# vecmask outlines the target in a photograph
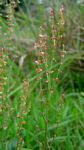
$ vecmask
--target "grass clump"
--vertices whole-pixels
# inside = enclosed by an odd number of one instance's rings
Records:
[[[84,81],[80,77],[81,72],[75,72],[73,68],[76,60],[83,61],[82,53],[78,52],[72,54],[67,50],[69,46],[73,46],[73,48],[78,48],[82,50],[82,45],[80,48],[80,37],[78,33],[77,41],[72,41],[66,43],[66,38],[68,42],[69,40],[67,34],[69,34],[71,26],[68,26],[68,24],[66,15],[67,5],[59,4],[59,7],[52,7],[49,13],[49,17],[46,22],[37,29],[35,30],[38,31],[39,29],[39,35],[37,36],[37,40],[35,40],[35,45],[36,51],[28,52],[25,48],[20,45],[20,42],[14,42],[19,40],[18,37],[15,41],[12,37],[16,35],[17,31],[19,32],[17,36],[22,34],[18,31],[20,31],[23,25],[23,21],[19,28],[18,26],[18,16],[17,17],[17,21],[15,20],[13,3],[9,3],[11,4],[7,4],[7,19],[6,21],[0,17],[0,21],[1,29],[0,27],[1,36],[3,33],[3,40],[0,40],[0,97],[0,150],[26,150],[30,149],[41,150],[55,150],[53,149],[62,150],[62,149],[69,150],[73,150],[77,149],[79,150],[83,149],[84,145],[83,143],[84,135],[83,131],[84,125],[83,126],[84,118],[83,108],[84,104],[83,100],[84,98],[84,93],[83,91],[84,87],[82,83],[80,83]],[[25,13],[21,12],[21,16],[23,13],[24,23],[27,27],[27,17]],[[32,28],[35,27],[36,29],[36,21],[32,19],[33,23]],[[35,33],[33,29],[34,40],[36,32]],[[22,67],[21,67],[17,64],[22,64]],[[32,56],[30,60],[28,56]],[[25,36],[25,32],[23,29],[24,34]],[[25,69],[23,68],[25,64]]]

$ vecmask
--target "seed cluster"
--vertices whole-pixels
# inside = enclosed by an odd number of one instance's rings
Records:
[[[60,70],[65,54],[66,53],[64,43],[64,11],[64,6],[62,5],[59,11],[59,17],[57,20],[55,14],[55,10],[52,9],[50,13],[50,15],[48,25],[40,27],[40,32],[39,37],[35,44],[35,48],[36,48],[38,52],[37,53],[37,58],[35,62],[37,67],[36,68],[36,72],[41,74],[39,76],[37,79],[41,81],[41,80],[48,84],[48,85],[50,84],[49,81],[53,82],[51,84],[56,81],[57,82],[59,82],[59,78],[58,74],[62,72],[62,70]],[[57,63],[59,63],[58,67],[53,68],[53,66]],[[50,90],[52,94],[53,92],[52,86],[51,85]],[[52,68],[54,69],[49,69]],[[44,85],[43,86],[44,88]]]
[[[1,123],[1,127],[4,129],[7,129],[6,121],[5,121],[7,117],[5,114],[5,112],[6,112],[8,108],[7,99],[7,88],[6,90],[7,84],[7,74],[6,70],[7,66],[7,52],[5,47],[4,40],[3,28],[1,22],[0,23],[0,36],[3,38],[0,38],[0,116],[2,119]],[[0,19],[2,19],[2,14],[0,14]]]
[[[2,112],[4,104],[3,106],[3,104],[6,98],[5,87],[7,79],[6,72],[6,67],[7,61],[6,60],[5,49],[4,48],[0,48],[0,112]]]
[[[17,115],[17,123],[18,121],[17,128],[18,128],[17,131],[18,142],[17,146],[17,150],[21,150],[22,145],[24,144],[24,140],[22,134],[23,130],[23,126],[27,124],[27,123],[28,122],[24,121],[28,113],[30,112],[31,108],[31,103],[28,101],[26,100],[30,100],[28,98],[29,92],[28,94],[29,88],[29,83],[27,79],[26,78],[23,82],[23,87],[22,85],[23,89],[23,94],[20,99],[20,106],[19,110],[20,110],[18,114]]]
[[[6,16],[8,28],[7,38],[8,44],[7,42],[7,47],[10,48],[12,47],[11,42],[11,37],[14,31],[14,8],[16,4],[14,0],[13,0],[8,4],[7,2],[6,7],[6,11],[7,15]]]

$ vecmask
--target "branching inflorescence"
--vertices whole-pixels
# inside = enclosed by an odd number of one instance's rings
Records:
[[[22,97],[21,95],[20,102],[19,113],[17,115],[17,138],[18,136],[17,150],[20,150],[22,146],[23,144],[24,146],[24,141],[22,133],[24,128],[22,127],[25,125],[27,125],[27,121],[25,121],[26,118],[31,109],[31,104],[29,100],[29,83],[27,79],[26,78],[23,82],[23,87],[22,85],[23,92]]]
[[[62,70],[63,62],[66,51],[65,52],[64,39],[64,24],[65,26],[64,17],[64,6],[62,5],[57,16],[55,14],[55,10],[53,9],[51,10],[49,18],[47,25],[44,25],[40,27],[40,33],[37,42],[35,43],[35,47],[37,50],[37,58],[35,62],[36,64],[36,73],[38,74],[37,79],[39,83],[39,88],[41,95],[43,94],[42,100],[41,103],[43,107],[44,111],[42,113],[43,118],[45,126],[44,139],[45,142],[43,144],[45,150],[48,146],[48,134],[47,129],[49,120],[48,115],[49,111],[48,107],[50,99],[52,102],[53,100],[51,99],[55,97],[53,96],[56,95],[57,90],[57,86],[58,86],[60,82],[60,78],[62,75]],[[64,103],[64,93],[62,92],[59,102],[57,112],[60,113],[60,109],[61,110]],[[46,98],[45,95],[48,95]]]
[[[62,5],[59,11],[58,18],[56,18],[55,14],[55,10],[53,9],[51,10],[49,20],[47,25],[40,27],[40,32],[39,37],[36,43],[35,42],[35,46],[37,50],[37,58],[35,62],[37,67],[36,70],[37,73],[40,73],[40,77],[36,78],[41,81],[41,80],[48,84],[51,78],[52,82],[52,83],[56,81],[57,83],[59,80],[59,74],[63,71],[61,70],[60,69],[62,65],[62,62],[66,52],[65,50],[64,43],[64,23],[65,25],[64,18],[64,6]],[[54,66],[59,63],[58,67],[54,67]],[[52,87],[51,86],[49,90],[52,91]]]

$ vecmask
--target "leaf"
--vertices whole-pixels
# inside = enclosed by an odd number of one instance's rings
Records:
[[[18,140],[14,139],[9,141],[6,143],[6,150],[16,150],[17,142],[17,141]]]

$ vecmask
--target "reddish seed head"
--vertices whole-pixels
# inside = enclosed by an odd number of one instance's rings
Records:
[[[50,16],[54,16],[54,10],[51,10],[50,15]]]
[[[35,61],[35,62],[38,66],[40,63],[39,61]]]
[[[64,6],[63,3],[60,9],[61,12],[65,11],[64,10]]]
[[[36,71],[38,73],[42,72],[42,69],[41,68],[37,68]]]
[[[44,56],[45,52],[38,52],[38,56]]]

